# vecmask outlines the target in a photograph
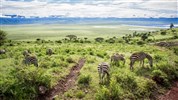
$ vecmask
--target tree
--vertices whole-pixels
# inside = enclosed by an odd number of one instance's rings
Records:
[[[170,25],[170,29],[171,29],[175,26],[174,25],[172,22]]]
[[[148,36],[146,32],[145,34],[142,35],[141,38],[144,42],[147,38],[148,40]]]
[[[94,41],[99,42],[103,42],[104,40],[104,38],[100,37],[94,39],[96,40]]]
[[[75,35],[68,35],[65,37],[67,37],[71,40],[69,41],[77,39],[77,36]]]
[[[2,46],[5,42],[7,38],[6,35],[7,37],[7,33],[5,31],[1,30],[0,31],[0,46]]]
[[[166,31],[163,31],[159,34],[163,35],[166,35]]]

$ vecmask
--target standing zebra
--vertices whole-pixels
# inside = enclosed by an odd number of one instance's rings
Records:
[[[125,65],[125,59],[123,54],[120,54],[116,53],[112,55],[111,58],[111,64],[112,62],[116,63],[114,64],[119,63],[120,60],[123,61],[123,65]]]
[[[38,60],[36,56],[30,55],[26,55],[23,61],[24,64],[28,65],[33,64],[37,67],[38,67]]]
[[[153,59],[149,54],[142,52],[135,52],[137,53],[133,53],[130,57],[130,69],[133,70],[133,66],[135,62],[136,61],[140,61],[140,65],[141,67],[141,63],[143,68],[144,66],[144,60],[146,57],[149,61],[150,66],[152,67],[153,65]]]
[[[105,75],[107,75],[108,82],[109,80],[110,74],[109,73],[109,67],[110,67],[108,63],[104,62],[102,62],[102,63],[98,65],[98,71],[99,75],[100,83],[104,83],[103,82]]]
[[[46,50],[46,55],[47,55],[51,56],[53,53],[52,49],[50,48]]]

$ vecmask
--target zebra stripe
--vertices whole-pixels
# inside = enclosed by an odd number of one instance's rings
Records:
[[[33,56],[29,55],[28,57],[27,55],[23,61],[26,65],[33,64],[37,67],[38,67],[38,60],[36,56]]]
[[[106,74],[109,79],[110,74],[109,76],[109,64],[108,64],[104,62],[102,62],[102,63],[98,65],[98,70],[100,81],[101,82],[103,82],[103,80],[105,76]]]
[[[153,61],[152,57],[148,54],[143,52],[135,52],[137,53],[133,53],[130,57],[130,69],[133,70],[133,66],[135,62],[136,61],[140,61],[140,66],[141,64],[143,68],[144,66],[144,60],[146,57],[149,61],[150,66],[152,67],[153,65]]]

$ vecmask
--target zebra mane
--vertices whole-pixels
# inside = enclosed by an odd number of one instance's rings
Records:
[[[145,53],[146,57],[148,60],[152,60],[153,58],[152,59],[151,55]]]

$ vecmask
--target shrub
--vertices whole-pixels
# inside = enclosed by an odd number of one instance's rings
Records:
[[[108,88],[104,87],[106,86],[101,87],[97,93],[95,95],[95,99],[98,100],[117,100],[124,99],[123,97],[122,99],[123,94],[122,90],[123,91],[120,86],[121,85],[117,84],[118,83],[114,80],[111,80],[111,82]]]
[[[6,38],[7,34],[5,31],[1,30],[0,31],[0,46],[1,46],[5,43],[7,36]]]
[[[76,97],[80,99],[83,99],[81,98],[85,97],[85,93],[82,91],[80,90],[76,92]]]
[[[152,79],[155,81],[157,82],[155,83],[168,87],[170,85],[168,79],[167,75],[163,72],[160,70],[153,70],[151,74],[152,75]]]
[[[69,63],[74,63],[75,61],[70,57],[65,60]]]
[[[91,77],[90,75],[80,75],[78,80],[78,84],[85,85],[85,86],[89,86],[92,78]]]
[[[163,35],[166,35],[166,31],[163,31],[159,34]]]
[[[16,69],[11,71],[13,72],[9,73],[12,75],[7,78],[10,80],[12,79],[14,81],[6,81],[7,83],[2,84],[0,83],[2,87],[6,86],[6,88],[4,88],[1,92],[1,88],[0,91],[1,93],[3,90],[4,97],[7,99],[12,99],[21,100],[25,99],[28,100],[35,99],[37,97],[39,90],[38,92],[38,87],[41,85],[45,86],[47,88],[51,87],[52,84],[51,83],[52,77],[50,75],[46,74],[46,71],[40,68],[38,68],[34,66],[26,67],[22,66],[20,67],[14,68]]]
[[[103,42],[104,40],[104,38],[100,37],[94,39],[96,40],[94,41],[99,42]]]
[[[143,41],[138,41],[137,43],[138,45],[142,45],[146,43]]]

